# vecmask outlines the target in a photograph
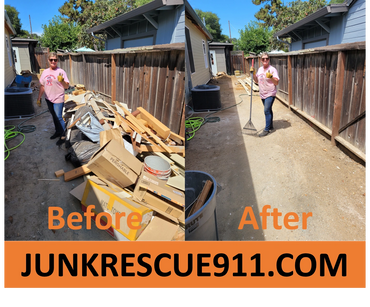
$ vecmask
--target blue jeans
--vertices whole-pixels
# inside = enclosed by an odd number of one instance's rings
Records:
[[[262,100],[264,107],[264,111],[266,123],[265,129],[263,130],[267,131],[271,130],[273,127],[273,115],[272,106],[275,99],[275,96],[270,96],[272,97],[267,97],[266,99],[262,99]]]
[[[62,115],[64,103],[53,103],[47,99],[45,99],[47,103],[48,107],[49,110],[52,116],[56,132],[62,136],[64,136],[65,127],[65,123],[62,117]]]

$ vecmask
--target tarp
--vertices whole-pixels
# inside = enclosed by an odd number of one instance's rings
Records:
[[[81,48],[75,50],[75,52],[94,52],[96,51],[86,47],[81,47]]]

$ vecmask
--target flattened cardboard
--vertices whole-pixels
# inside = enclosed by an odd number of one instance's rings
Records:
[[[178,230],[179,226],[171,222],[165,220],[158,216],[154,216],[150,223],[138,238],[137,241],[171,241],[173,237],[174,237]]]
[[[138,180],[137,185],[138,185],[162,197],[183,207],[185,203],[185,196],[183,192],[176,189],[172,187],[167,185],[165,181],[159,179],[155,176],[144,171],[143,171]]]
[[[134,156],[115,140],[113,139],[95,153],[87,165],[87,167],[99,177],[106,179],[118,186],[122,188],[135,184],[137,179],[141,172],[142,166],[142,162]]]
[[[181,209],[176,207],[163,200],[157,195],[153,194],[137,184],[134,191],[133,195],[138,201],[142,201],[145,205],[159,213],[160,213],[174,221],[178,223],[179,222],[184,224],[185,218],[184,210],[182,207]]]

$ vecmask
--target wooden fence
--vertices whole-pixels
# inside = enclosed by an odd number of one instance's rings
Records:
[[[95,91],[102,94],[105,100],[109,102],[116,101],[127,103],[128,107],[134,111],[137,107],[141,106],[176,133],[184,137],[185,107],[185,53],[184,44],[171,44],[130,49],[118,49],[112,51],[64,54],[59,54],[59,66],[66,71],[71,85],[78,84],[84,84],[86,89]]]
[[[49,67],[48,59],[49,49],[50,48],[42,48],[38,47],[36,48],[35,49],[34,55],[35,59],[35,70],[38,74],[40,69],[45,69]]]
[[[366,161],[365,126],[365,113],[366,107],[365,92],[366,88],[365,71],[366,62],[365,55],[365,42],[336,45],[275,55],[271,54],[271,65],[278,69],[279,79],[277,98],[331,136],[332,144],[338,142],[349,149],[364,161]],[[245,61],[246,71],[248,71],[253,57],[246,57]],[[255,69],[262,65],[259,61],[255,61]]]
[[[231,67],[231,74],[233,75],[235,72],[235,70],[239,70],[241,73],[245,73],[244,56],[244,52],[242,51],[231,51],[230,57]]]

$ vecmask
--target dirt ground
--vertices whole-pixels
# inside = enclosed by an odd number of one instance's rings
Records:
[[[331,145],[330,139],[313,129],[310,124],[296,115],[280,101],[275,100],[273,107],[275,131],[263,138],[242,134],[242,129],[249,119],[250,96],[239,96],[247,92],[238,83],[236,77],[225,76],[212,83],[221,86],[221,95],[222,109],[244,101],[235,107],[210,115],[220,117],[220,122],[204,124],[190,142],[186,151],[186,169],[203,171],[213,176],[222,189],[217,196],[217,225],[220,240],[301,240],[365,240],[365,167],[351,158],[337,147]],[[265,123],[262,103],[257,92],[253,93],[252,121],[259,133],[263,130]],[[267,217],[267,228],[262,230],[262,221],[259,214],[265,205],[271,205],[270,212],[275,209],[282,213],[273,224],[273,216]],[[240,231],[238,227],[246,207],[251,207],[259,228],[255,230],[252,224],[246,224]],[[289,212],[298,213],[299,223],[290,223],[291,227],[297,225],[299,229],[288,229],[284,226],[283,217]],[[307,218],[307,228],[303,229],[302,220],[303,214],[312,212],[312,216]],[[196,113],[192,116],[205,116],[210,113]]]
[[[40,108],[36,104],[38,90],[34,90],[33,96],[35,111],[39,116],[29,120],[22,125],[33,125],[37,128],[34,132],[25,134],[25,139],[22,145],[11,151],[10,155],[4,163],[5,197],[4,223],[5,227],[5,240],[85,240],[114,240],[107,232],[98,229],[93,222],[90,230],[86,229],[85,219],[83,221],[81,230],[72,230],[66,225],[60,230],[50,230],[48,226],[48,208],[53,206],[62,208],[64,212],[63,218],[73,212],[82,213],[80,201],[68,193],[84,181],[81,177],[65,183],[64,177],[55,178],[55,172],[62,169],[66,172],[75,168],[70,162],[65,161],[66,149],[64,145],[56,146],[57,139],[50,141],[50,137],[55,132],[53,122],[44,99]],[[28,118],[5,121],[4,126],[17,126]],[[17,145],[22,140],[22,136],[18,136],[6,143],[9,148]],[[39,180],[41,179],[53,179],[51,180]]]

